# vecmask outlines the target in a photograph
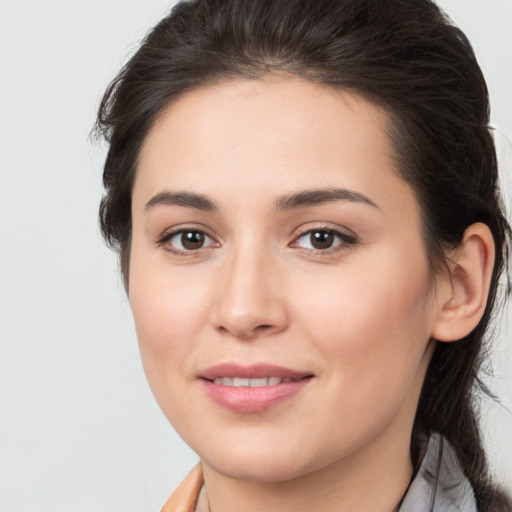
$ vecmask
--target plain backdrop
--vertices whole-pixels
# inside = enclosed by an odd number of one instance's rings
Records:
[[[88,141],[101,93],[148,29],[171,7],[164,0],[90,0],[83,2],[64,0],[0,0],[0,437],[0,511],[5,512],[156,511],[198,458],[176,436],[153,400],[142,371],[128,303],[117,272],[115,256],[104,247],[97,229],[97,209],[101,194],[101,170],[106,148]],[[512,0],[442,0],[441,4],[469,35],[489,83],[506,200],[510,205],[512,144]],[[503,403],[485,402],[482,409],[486,441],[498,479],[512,490],[512,330],[504,317],[493,354],[496,378],[488,381]]]

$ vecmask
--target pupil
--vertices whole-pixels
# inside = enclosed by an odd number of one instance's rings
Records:
[[[196,231],[192,231],[188,232],[183,232],[181,239],[182,246],[186,249],[190,250],[197,249],[201,248],[204,243],[204,234],[200,232]]]
[[[334,239],[334,235],[332,232],[324,231],[316,231],[311,234],[311,242],[312,246],[316,249],[326,249],[331,247],[333,243]]]

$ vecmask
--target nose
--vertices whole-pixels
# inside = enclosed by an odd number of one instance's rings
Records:
[[[244,340],[276,334],[285,330],[288,324],[288,319],[285,290],[283,286],[282,274],[270,257],[261,250],[238,251],[225,261],[219,276],[215,307],[213,309],[213,322],[216,328],[220,333]]]

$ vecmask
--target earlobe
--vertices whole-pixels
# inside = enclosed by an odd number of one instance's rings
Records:
[[[449,275],[441,278],[438,287],[438,310],[436,320],[432,332],[432,337],[437,340],[447,342],[459,340],[465,337],[476,327],[484,312],[487,300],[494,263],[495,250],[493,238],[488,226],[482,223],[475,223],[468,227],[465,231],[461,245],[450,254],[448,263]]]

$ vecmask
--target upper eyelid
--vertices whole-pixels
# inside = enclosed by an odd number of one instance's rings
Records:
[[[168,240],[180,233],[188,231],[195,231],[203,233],[207,236],[213,240],[218,241],[218,237],[213,234],[210,229],[202,225],[198,224],[192,224],[190,225],[182,225],[174,226],[165,230],[156,238],[157,242]]]
[[[314,225],[309,224],[303,225],[295,229],[290,236],[293,240],[313,231],[320,231],[324,230],[333,232],[345,237],[349,237],[351,238],[358,239],[358,236],[350,229],[346,227],[342,226],[334,226],[328,223],[323,223],[319,222],[318,224]]]
[[[320,255],[325,255],[337,253],[349,247],[360,243],[359,237],[351,230],[347,228],[337,227],[336,228],[321,224],[312,227],[307,225],[300,227],[300,232],[294,235],[292,239],[288,244],[288,247],[298,250],[300,250]],[[313,249],[301,247],[298,243],[300,239],[315,231],[327,231],[333,233],[339,238],[341,242],[334,246],[324,249]]]
[[[330,230],[324,229],[325,230],[319,229],[312,229],[302,233],[294,238],[290,244],[291,245],[295,244],[299,240],[303,238],[307,235],[313,232],[318,231],[328,231],[332,233],[337,237],[346,243],[354,243],[358,240],[354,236],[345,234],[345,233],[336,230],[328,229]]]

